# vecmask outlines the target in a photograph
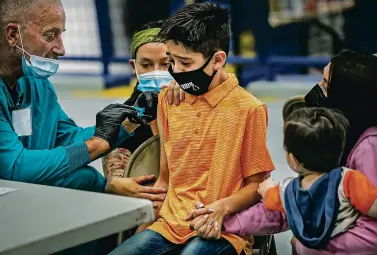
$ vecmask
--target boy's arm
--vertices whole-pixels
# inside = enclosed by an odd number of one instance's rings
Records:
[[[168,189],[169,181],[169,176],[167,159],[165,151],[164,146],[165,141],[168,139],[168,130],[166,110],[166,97],[165,99],[166,90],[161,92],[159,95],[158,101],[157,118],[157,127],[160,139],[160,169],[159,176],[154,186],[157,187],[163,188],[167,190]]]
[[[259,201],[261,197],[260,196],[257,191],[260,183],[264,180],[265,176],[264,172],[247,177],[245,180],[245,186],[236,193],[224,199],[220,200],[224,207],[225,215],[226,216],[237,213],[246,209],[250,207]]]
[[[261,105],[250,110],[247,117],[243,141],[241,157],[241,163],[242,173],[244,177],[244,186],[236,193],[226,198],[219,200],[207,207],[214,211],[208,216],[209,224],[215,223],[215,235],[219,236],[219,226],[222,225],[224,217],[240,212],[250,207],[258,202],[261,198],[257,191],[260,183],[264,181],[266,175],[274,169],[274,166],[268,150],[266,142],[267,132],[267,109],[265,105]],[[212,233],[208,234],[210,226],[204,234],[205,226],[197,233],[205,238],[212,236]],[[189,218],[193,217],[190,213],[188,217]]]
[[[264,174],[262,173],[256,176],[252,176],[247,178],[245,187],[235,194],[227,198],[223,199],[226,215],[234,214],[244,210],[254,205],[254,201],[259,201],[260,197],[257,191],[259,186],[259,182],[263,184]],[[273,211],[285,212],[280,196],[280,190],[279,185],[277,185],[267,189],[263,197],[266,209]],[[255,186],[257,187],[255,190]]]
[[[169,181],[169,175],[167,159],[164,147],[164,142],[166,138],[165,136],[167,129],[165,114],[165,110],[164,106],[165,100],[163,96],[166,93],[160,92],[159,99],[157,115],[157,121],[158,131],[160,139],[160,167],[159,176],[153,187],[162,188],[168,191]],[[158,201],[153,202],[158,205],[155,209],[155,219],[159,218],[159,212],[163,203],[164,202]],[[151,223],[142,225],[137,229],[136,233],[140,232],[153,223]]]
[[[159,176],[155,184],[154,183],[154,187],[163,188],[167,190],[168,189],[169,181],[169,175],[167,159],[164,147],[164,128],[161,121],[160,112],[159,113],[157,117],[157,122],[158,130],[160,138],[160,171]]]
[[[234,194],[226,198],[216,201],[207,207],[211,210],[211,214],[205,219],[207,223],[197,230],[197,235],[202,237],[208,239],[214,238],[219,239],[221,234],[221,227],[223,223],[224,218],[232,214],[234,214],[244,210],[249,207],[250,207],[260,200],[260,197],[257,191],[259,184],[263,181],[265,177],[265,173],[258,173],[258,174],[245,178],[245,186]],[[191,211],[186,219],[189,219],[193,217],[192,213]]]
[[[346,197],[355,208],[365,215],[375,218],[377,218],[377,187],[374,187],[367,177],[360,172],[355,170],[350,171],[346,172],[343,182],[343,187],[344,193]]]

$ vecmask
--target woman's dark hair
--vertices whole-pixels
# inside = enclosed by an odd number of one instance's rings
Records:
[[[350,125],[347,141],[341,163],[345,165],[349,154],[362,134],[367,129],[377,125],[377,59],[374,55],[360,53],[351,51],[344,51],[331,59],[330,74],[328,88],[328,101],[330,107],[340,110],[348,120]]]
[[[161,28],[161,27],[165,21],[163,20],[159,20],[157,21],[153,21],[146,24],[145,24],[138,29],[135,33],[148,29],[153,28]],[[129,99],[126,100],[125,104],[128,105],[133,105],[136,101],[136,100],[141,93],[142,92],[137,89],[137,87],[136,85],[132,94]],[[137,50],[136,53],[137,55]]]
[[[284,127],[284,148],[288,153],[292,153],[295,157],[306,169],[318,172],[328,172],[340,166],[340,162],[346,140],[348,121],[340,112],[332,109],[322,108],[301,108],[292,112],[286,119]]]

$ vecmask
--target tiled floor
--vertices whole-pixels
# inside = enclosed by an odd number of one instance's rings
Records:
[[[274,180],[279,180],[283,178],[294,174],[288,167],[285,160],[285,153],[282,145],[283,141],[282,132],[282,116],[281,111],[285,100],[292,96],[300,94],[304,94],[318,81],[319,77],[311,77],[299,78],[296,77],[292,78],[281,78],[276,82],[271,83],[262,81],[250,84],[247,88],[255,95],[259,97],[268,104],[269,113],[268,146],[277,170],[272,173]],[[84,127],[95,124],[95,116],[97,112],[107,105],[114,102],[122,102],[125,98],[99,98],[93,97],[93,91],[101,87],[101,83],[98,79],[91,78],[90,83],[90,88],[86,85],[89,81],[86,79],[78,80],[77,78],[71,79],[66,77],[63,79],[56,77],[52,81],[55,85],[59,99],[63,108],[71,118],[75,120],[77,124]],[[279,255],[285,255],[290,254],[290,246],[289,241],[292,235],[289,231],[276,236],[277,249]],[[87,98],[81,96],[78,98],[73,97],[75,90],[84,90],[88,90],[88,95],[92,95]],[[100,161],[92,162],[92,165],[102,172]]]

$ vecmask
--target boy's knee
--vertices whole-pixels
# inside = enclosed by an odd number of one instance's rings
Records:
[[[233,247],[228,241],[224,239],[216,240],[207,240],[200,238],[195,238],[187,244],[181,253],[181,255],[188,255],[192,254],[201,255],[209,254],[228,255],[236,255],[237,253]]]
[[[149,230],[144,230],[141,232],[133,236],[125,241],[108,255],[131,255],[158,254],[164,254],[175,247],[171,243],[166,240],[159,234],[153,231]]]
[[[209,248],[204,239],[195,238],[185,246],[185,247],[181,254],[183,255],[196,254],[204,254],[209,251]]]
[[[144,241],[145,237],[145,233],[144,231],[140,233],[135,235],[126,240],[108,255],[121,255],[125,254],[134,255],[141,255],[143,251],[143,242],[141,242],[142,238]],[[148,245],[148,241],[144,244]]]

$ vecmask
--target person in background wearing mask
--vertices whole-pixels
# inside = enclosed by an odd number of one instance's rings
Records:
[[[372,55],[349,51],[345,51],[334,57],[324,69],[323,78],[305,97],[306,107],[325,107],[340,110],[348,120],[350,125],[341,164],[349,168],[359,170],[362,174],[366,175],[373,185],[377,187],[377,116],[375,112],[377,108],[377,101],[374,97],[377,93],[377,58]],[[369,255],[376,254],[377,248],[377,221],[365,216],[361,216],[352,227],[345,232],[336,236],[322,249],[315,250],[306,247],[294,239],[292,243],[297,254],[310,255],[350,254],[361,254]],[[288,230],[288,226],[284,215],[266,210],[263,203],[258,204],[228,218],[224,222],[224,227],[227,232],[243,235],[248,234],[260,235],[273,234]],[[202,204],[197,204],[193,213],[199,216],[189,224],[196,230],[201,231],[207,221],[205,215],[212,212]]]
[[[135,108],[121,104],[109,105],[96,115],[96,126],[83,129],[79,127],[65,113],[58,102],[55,91],[48,78],[57,72],[59,65],[59,57],[65,54],[62,35],[65,29],[65,14],[63,6],[59,0],[5,0],[0,2],[0,23],[1,31],[0,48],[2,53],[0,57],[0,179],[54,186],[98,192],[103,192],[105,187],[105,178],[97,171],[88,165],[91,161],[104,155],[125,141],[140,124],[147,124],[155,119],[156,114],[152,114],[157,106],[157,100],[149,93],[141,94],[135,102],[135,106],[144,107],[149,116],[141,118]]]
[[[133,105],[142,92],[150,91],[159,93],[163,85],[168,85],[173,79],[168,71],[169,61],[166,51],[165,43],[159,42],[156,37],[159,32],[163,21],[157,21],[146,24],[134,34],[131,44],[131,57],[130,64],[134,73],[138,80],[137,84],[131,96],[125,103],[127,105]],[[109,154],[103,158],[103,167],[106,179],[109,183],[107,192],[115,194],[148,199],[154,201],[164,201],[166,190],[154,187],[145,187],[141,185],[144,182],[154,180],[155,176],[142,176],[134,178],[123,178],[124,173],[127,162],[133,152],[144,142],[151,137],[158,134],[156,121],[150,123],[150,126],[143,126],[134,131],[134,135]]]
[[[159,36],[165,42],[170,62],[169,72],[186,93],[185,99],[179,106],[169,105],[165,97],[167,91],[163,90],[159,95],[158,118],[158,127],[161,144],[160,174],[154,187],[169,188],[165,201],[159,205],[159,219],[149,226],[143,226],[139,228],[140,233],[135,235],[116,248],[110,255],[161,254],[239,254],[245,249],[246,241],[237,235],[222,232],[221,227],[224,217],[241,211],[256,203],[260,198],[257,192],[258,186],[274,168],[266,143],[267,123],[267,106],[240,87],[234,74],[227,74],[224,68],[229,50],[230,34],[228,10],[212,3],[188,5],[167,20],[162,27]],[[205,239],[196,236],[196,232],[189,228],[190,217],[189,212],[196,201],[207,204],[212,211],[207,225]]]
[[[377,114],[375,114],[377,107],[377,101],[375,97],[377,94],[377,58],[371,55],[350,51],[345,51],[332,58],[330,63],[325,67],[324,74],[322,81],[313,88],[305,97],[306,105],[312,107],[325,107],[340,110],[348,120],[350,126],[341,163],[349,168],[358,170],[362,173],[367,176],[373,185],[377,187]],[[356,222],[355,226],[351,228],[345,233],[337,236],[321,250],[310,249],[302,245],[300,242],[293,240],[293,244],[297,254],[314,255],[325,254],[376,254],[377,250],[377,221],[365,216],[361,216]]]

